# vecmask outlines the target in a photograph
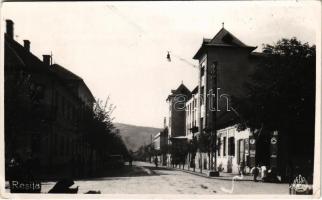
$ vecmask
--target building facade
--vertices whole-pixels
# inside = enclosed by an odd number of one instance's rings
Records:
[[[185,131],[186,129],[185,124],[186,114],[185,109],[185,105],[191,94],[189,89],[188,89],[182,82],[176,90],[172,90],[170,95],[168,96],[166,100],[168,104],[168,115],[167,119],[168,125],[168,134],[169,138],[177,137],[180,136],[184,136],[186,135]]]
[[[249,131],[246,133],[240,133],[235,129],[231,129],[228,136],[224,136],[224,131],[235,124],[240,122],[238,114],[231,104],[231,97],[241,98],[247,94],[244,85],[249,79],[254,70],[258,61],[251,52],[257,48],[246,45],[223,27],[212,39],[203,39],[201,46],[193,58],[199,61],[199,83],[198,87],[200,92],[199,104],[197,104],[198,115],[197,126],[199,131],[195,134],[205,134],[206,132],[212,135],[214,143],[212,152],[199,152],[195,158],[196,166],[205,169],[225,168],[227,172],[237,172],[241,161],[235,156],[240,154],[236,145],[241,139],[245,139],[249,137]],[[215,147],[220,145],[219,149]]]
[[[155,152],[155,156],[157,156],[159,164],[166,165],[167,163],[168,138],[168,130],[169,129],[165,128],[164,129],[154,136],[153,141],[153,147]]]
[[[10,20],[6,20],[5,47],[4,67],[5,79],[5,154],[6,167],[11,159],[15,158],[23,163],[31,159],[34,166],[34,174],[41,174],[52,175],[60,173],[64,173],[68,175],[76,173],[84,174],[96,168],[98,160],[95,150],[87,143],[81,128],[81,118],[86,109],[92,110],[95,99],[82,79],[63,67],[56,64],[51,64],[51,55],[43,55],[43,61],[36,57],[30,50],[30,41],[25,40],[23,45],[14,40],[14,23]]]
[[[246,45],[223,27],[212,39],[203,39],[201,46],[196,53],[193,58],[199,61],[198,85],[193,89],[188,98],[185,105],[185,137],[190,145],[194,137],[199,138],[203,135],[211,135],[212,146],[206,150],[198,147],[197,152],[187,155],[185,163],[198,169],[217,170],[232,173],[238,173],[242,167],[246,173],[259,162],[262,165],[271,166],[276,165],[276,159],[272,158],[272,154],[277,155],[276,146],[280,144],[269,144],[271,138],[267,138],[257,141],[254,137],[254,132],[258,132],[259,130],[252,131],[248,128],[241,130],[237,126],[241,121],[240,115],[231,102],[231,98],[244,98],[249,92],[244,86],[246,82],[250,81],[250,77],[255,71],[256,65],[261,61],[263,54],[255,52],[256,47]],[[169,131],[174,128],[168,123]],[[171,97],[174,99],[176,94],[174,92]],[[273,135],[273,133],[268,133],[267,135]],[[260,145],[256,144],[261,141]],[[179,117],[183,118],[183,114]]]
[[[167,121],[168,139],[168,152],[167,159],[167,164],[170,165],[176,163],[182,162],[186,154],[184,147],[187,141],[186,132],[186,105],[187,101],[191,98],[191,93],[189,89],[182,83],[176,89],[171,91],[171,94],[167,97],[166,102],[167,100],[169,110],[168,111]]]

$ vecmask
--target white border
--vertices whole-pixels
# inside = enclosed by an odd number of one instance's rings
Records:
[[[321,124],[321,72],[321,1],[311,2],[309,3],[315,3],[319,6],[320,16],[316,23],[316,63],[316,104],[315,127],[315,140],[314,171],[313,196],[309,195],[257,195],[187,195],[165,194],[98,194],[92,194],[88,195],[84,194],[78,194],[76,195],[70,194],[16,194],[6,193],[5,188],[5,179],[0,179],[0,198],[19,199],[77,199],[75,198],[84,199],[156,199],[215,199],[213,198],[234,199],[238,198],[245,199],[256,199],[260,198],[267,199],[295,199],[320,198],[321,189],[320,188],[320,170],[321,170],[320,166],[321,158],[320,160]],[[3,82],[4,78],[4,72],[3,68],[4,64],[4,55],[3,51],[4,47],[4,42],[0,43],[1,47],[0,52],[0,64],[2,68],[0,71],[0,81],[1,79],[0,88],[0,127],[4,127],[4,86]],[[1,156],[0,163],[0,177],[4,177],[4,131],[1,132],[0,147]],[[4,39],[5,19],[1,16],[1,25],[0,30],[1,34],[0,38],[3,42]],[[278,3],[279,6],[286,2],[278,2],[274,1],[271,3]],[[239,3],[245,4],[248,1],[243,1]],[[107,2],[98,2],[102,4]],[[258,0],[257,4],[261,4]]]

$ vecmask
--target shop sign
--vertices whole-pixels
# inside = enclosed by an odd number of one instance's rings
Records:
[[[255,144],[256,141],[253,137],[251,140],[250,138],[250,142],[249,140],[250,144],[253,144],[251,145]]]
[[[277,143],[277,138],[276,137],[272,137],[271,140],[271,144],[273,144],[273,145]]]

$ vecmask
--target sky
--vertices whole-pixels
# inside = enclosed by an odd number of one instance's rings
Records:
[[[163,119],[168,113],[166,99],[172,89],[176,89],[182,82],[191,90],[197,85],[197,69],[187,63],[198,64],[192,58],[199,48],[204,38],[212,38],[222,27],[223,21],[225,28],[247,45],[259,47],[254,51],[261,51],[262,44],[272,44],[282,38],[296,37],[301,41],[316,44],[321,28],[321,5],[319,1],[256,2],[243,2],[239,1],[223,2],[190,2],[63,2],[29,2],[3,3],[1,9],[1,18],[2,32],[5,25],[5,19],[12,19],[14,23],[15,38],[20,44],[25,39],[30,40],[32,53],[41,58],[43,54],[53,54],[53,61],[63,66],[83,78],[95,97],[103,100],[110,96],[110,102],[116,106],[113,116],[116,122],[155,127],[163,127]],[[166,58],[167,50],[172,56],[172,61],[168,62]]]

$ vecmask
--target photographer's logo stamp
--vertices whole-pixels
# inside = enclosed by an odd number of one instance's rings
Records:
[[[290,189],[292,189],[296,192],[298,193],[302,193],[306,192],[309,188],[307,180],[302,175],[298,175],[294,180],[292,184],[290,185]]]

